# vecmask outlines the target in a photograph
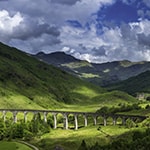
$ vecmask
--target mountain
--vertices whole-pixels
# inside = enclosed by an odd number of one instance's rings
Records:
[[[143,61],[139,62],[131,62],[127,60],[110,62],[100,64],[90,63],[86,61],[80,60],[77,59],[70,55],[66,54],[63,52],[57,52],[49,54],[45,54],[41,52],[34,56],[37,58],[49,64],[51,64],[61,68],[62,69],[80,78],[100,86],[107,86],[110,84],[125,80],[133,76],[135,76],[150,69],[150,62]]]
[[[49,54],[45,54],[44,52],[41,52],[37,53],[36,57],[37,57],[42,60],[43,60],[48,63],[50,64],[57,65],[61,64],[74,62],[78,62],[79,60],[70,55],[68,55],[63,52],[56,52]]]
[[[51,65],[45,63],[38,60],[32,56],[17,49],[0,43],[0,108],[27,108],[42,109],[49,108],[53,109],[58,108],[62,108],[66,106],[66,104],[80,105],[82,106],[84,105],[99,104],[105,101],[105,104],[113,102],[119,103],[120,102],[132,102],[136,100],[129,95],[125,93],[117,91],[109,92],[102,88],[81,80]]]
[[[150,93],[150,71],[146,71],[146,72],[140,74],[134,77],[132,77],[124,81],[117,83],[118,84],[113,84],[108,87],[109,90],[119,90],[124,91],[130,94],[135,95],[137,94],[135,93]]]

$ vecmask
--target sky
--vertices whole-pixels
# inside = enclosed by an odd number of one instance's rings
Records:
[[[46,53],[50,53],[58,51],[62,51],[79,59],[87,60],[87,61],[95,63],[102,63],[120,60],[141,61],[150,61],[150,0],[0,0],[0,41],[6,44],[19,49],[28,53],[35,54],[42,51]]]

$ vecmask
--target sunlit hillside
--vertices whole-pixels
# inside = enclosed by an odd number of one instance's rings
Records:
[[[109,93],[104,89],[100,87],[90,84],[72,76],[64,71],[50,65],[48,65],[36,59],[29,55],[14,48],[5,45],[1,43],[0,46],[0,105],[1,108],[39,108],[37,109],[46,108],[63,108],[65,104],[80,104],[85,105],[90,104],[101,103],[104,97],[105,103],[110,103],[109,98],[112,102],[111,97],[113,97],[114,101],[129,101],[127,98],[132,100],[131,101],[134,101],[134,98],[127,95],[125,96],[120,96],[118,100],[118,94],[119,95],[123,95],[119,91],[117,95],[113,93]],[[106,102],[106,96],[108,101]]]

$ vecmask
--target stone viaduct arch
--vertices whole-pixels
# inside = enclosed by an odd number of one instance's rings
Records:
[[[58,128],[57,127],[57,115],[60,114],[63,116],[63,126],[66,131],[69,127],[68,122],[68,117],[71,113],[74,117],[74,129],[77,130],[78,130],[78,116],[81,115],[83,116],[84,120],[84,126],[86,127],[88,124],[88,117],[91,116],[92,116],[93,120],[93,124],[96,125],[97,125],[97,119],[99,116],[103,118],[103,125],[106,126],[107,124],[107,118],[110,117],[111,117],[113,121],[113,125],[116,125],[118,117],[122,119],[122,124],[125,125],[127,119],[132,119],[133,121],[138,118],[139,119],[143,120],[147,118],[147,116],[131,115],[124,115],[120,114],[108,115],[103,114],[103,115],[97,113],[89,112],[72,112],[64,111],[46,110],[40,110],[22,109],[0,109],[0,112],[2,112],[2,117],[6,122],[6,116],[7,112],[11,112],[13,116],[13,122],[16,123],[17,121],[17,114],[21,112],[22,113],[24,114],[24,120],[26,123],[27,119],[27,114],[30,112],[34,114],[41,113],[43,113],[44,122],[47,122],[47,116],[50,112],[52,114],[54,123],[54,129]]]

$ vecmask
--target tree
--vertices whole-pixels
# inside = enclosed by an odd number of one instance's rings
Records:
[[[102,150],[104,149],[100,147],[96,141],[96,144],[89,149],[92,150]]]
[[[24,130],[23,135],[23,139],[28,141],[32,139],[33,138],[33,134],[29,131],[25,129]]]
[[[77,149],[80,150],[88,150],[86,143],[83,139],[82,142],[79,148]]]
[[[134,131],[133,134],[132,139],[133,137],[133,141],[136,141],[138,138],[139,140],[145,135],[140,131]]]
[[[98,113],[102,115],[106,115],[110,114],[110,109],[106,106],[102,107],[101,109],[97,110],[97,114]]]
[[[20,123],[15,123],[11,125],[9,129],[8,127],[7,129],[9,132],[9,138],[12,139],[19,138],[23,138],[23,129],[24,131],[22,124]]]
[[[0,140],[4,140],[3,139],[5,135],[5,125],[3,120],[1,118],[0,120]]]
[[[136,124],[134,123],[135,122],[130,119],[127,119],[126,122],[126,127],[128,128],[132,128],[136,126]]]
[[[150,96],[149,96],[145,99],[148,101],[150,101]]]
[[[145,127],[150,127],[150,118],[146,118],[142,123],[142,126]]]

